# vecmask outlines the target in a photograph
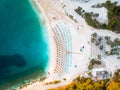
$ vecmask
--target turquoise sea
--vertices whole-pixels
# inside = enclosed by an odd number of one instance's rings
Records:
[[[48,56],[49,50],[48,43],[46,37],[46,30],[47,30],[41,21],[40,13],[38,14],[37,10],[30,0],[0,0],[0,90],[2,90],[9,87],[13,87],[31,81],[40,77],[42,77],[45,75],[49,60],[49,54]]]

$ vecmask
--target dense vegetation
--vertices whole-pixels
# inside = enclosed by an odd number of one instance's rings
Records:
[[[75,12],[85,18],[85,19],[88,24],[89,25],[94,27],[95,28],[100,28],[101,27],[101,23],[100,25],[99,23],[95,18],[93,19],[92,17],[97,17],[99,15],[97,14],[93,14],[92,12],[90,13],[84,11],[84,9],[83,11],[81,7],[77,7],[79,8],[75,9]]]
[[[93,80],[89,78],[86,78],[82,77],[84,78],[77,77],[77,78],[73,80],[71,84],[65,86],[52,89],[49,90],[105,90],[106,87],[104,86],[107,84],[108,80],[109,79],[107,79],[103,81],[93,81]]]
[[[111,1],[106,1],[106,3],[102,3],[101,6],[99,3],[97,8],[103,7],[103,6],[108,10],[107,15],[108,13],[108,24],[106,25],[107,24],[102,24],[97,21],[96,18],[97,16],[98,18],[98,14],[93,14],[92,12],[90,13],[84,11],[84,9],[83,11],[81,7],[77,7],[79,8],[75,9],[75,12],[85,18],[85,19],[88,24],[89,25],[95,28],[101,29],[99,28],[104,29],[108,29],[113,31],[117,33],[120,33],[120,6],[117,6],[117,2],[111,3]]]
[[[108,23],[107,28],[110,29],[115,32],[120,33],[120,6],[117,6],[117,2],[111,3],[111,1],[105,1],[107,2],[102,4],[102,5],[107,8],[108,12],[108,21],[109,19]]]
[[[87,78],[81,77],[83,78],[78,77],[71,82],[73,83],[68,84],[68,85],[56,88],[50,89],[48,90],[120,90],[120,70],[117,70],[114,76],[111,80],[107,79],[99,81],[93,81],[92,79],[88,78]]]
[[[113,78],[112,79],[112,80],[107,87],[107,90],[120,90],[120,69],[118,69],[115,73]]]
[[[107,56],[116,55],[118,59],[120,59],[120,39],[119,38],[115,38],[114,40],[111,39],[111,37],[107,36],[104,37],[102,36],[97,35],[97,33],[93,33],[91,37],[91,42],[94,43],[97,47],[99,47],[100,50],[102,51],[103,53],[105,53],[105,55],[107,55]],[[108,51],[105,49],[106,47],[110,47],[110,50],[108,50]],[[101,59],[101,55],[98,55],[98,59]],[[103,49],[104,49],[104,50]],[[103,51],[102,50],[103,50]]]

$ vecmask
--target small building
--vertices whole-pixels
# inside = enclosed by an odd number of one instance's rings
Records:
[[[100,80],[108,78],[110,78],[110,73],[106,70],[103,68],[95,68],[92,70],[92,74],[94,78]]]

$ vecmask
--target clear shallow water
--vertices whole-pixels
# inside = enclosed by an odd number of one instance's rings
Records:
[[[44,28],[43,28],[37,13],[33,8],[34,7],[30,4],[29,0],[0,0],[0,83],[7,81],[4,79],[8,77],[10,78],[14,76],[14,80],[15,78],[16,80],[20,78],[27,74],[28,74],[29,70],[34,73],[34,72],[35,69],[32,68],[38,68],[35,70],[42,71],[41,74],[42,76],[42,72],[44,73],[47,66],[49,57],[48,56],[48,46],[43,33]],[[19,74],[19,77],[17,76],[18,77],[15,76]],[[33,71],[31,71],[32,69]],[[21,74],[21,77],[20,76]]]

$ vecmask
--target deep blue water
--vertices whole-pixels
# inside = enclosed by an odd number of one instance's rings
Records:
[[[48,56],[48,46],[43,32],[44,32],[45,29],[42,27],[42,23],[40,22],[40,18],[38,14],[31,3],[30,4],[29,0],[0,0],[0,81],[2,80],[4,81],[3,76],[4,78],[6,77],[14,75],[19,73],[20,76],[21,72],[24,72],[35,67],[39,67],[38,71],[39,70],[43,70],[44,72],[47,66],[49,57]]]

